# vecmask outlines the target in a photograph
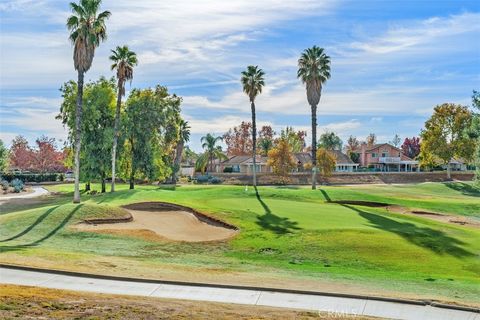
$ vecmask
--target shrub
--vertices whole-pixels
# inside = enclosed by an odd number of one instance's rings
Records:
[[[221,179],[217,177],[211,177],[211,180],[210,178],[209,183],[214,184],[220,184],[222,183],[222,179]]]
[[[1,180],[0,183],[1,187],[5,194],[6,193],[7,193],[9,186],[9,182],[5,180]]]
[[[223,170],[224,173],[232,173],[233,171],[233,167],[225,167]]]
[[[15,179],[11,181],[10,184],[14,189],[14,192],[17,193],[18,193],[24,190],[24,184],[22,180],[18,179]]]
[[[222,183],[222,180],[220,178],[209,175],[200,175],[196,177],[196,183],[201,184],[209,183],[214,184],[218,184]]]
[[[196,179],[197,183],[201,184],[206,183],[208,183],[210,178],[210,176],[208,175],[199,175],[201,176],[197,176]]]
[[[37,183],[41,182],[54,181],[52,182],[59,180],[61,181],[63,174],[59,173],[45,173],[37,174],[17,173],[4,173],[3,175],[2,173],[2,178],[8,181],[12,181],[15,179],[19,179],[25,182],[37,182]]]

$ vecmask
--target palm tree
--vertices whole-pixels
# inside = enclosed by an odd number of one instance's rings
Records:
[[[176,174],[180,167],[180,165],[182,160],[182,156],[185,143],[189,141],[190,135],[190,125],[189,127],[188,121],[181,119],[179,125],[179,139],[177,143],[176,150],[174,165],[174,171],[172,175],[173,177],[173,183],[176,183]]]
[[[208,171],[213,171],[213,163],[214,159],[224,160],[228,158],[223,152],[220,146],[216,144],[224,139],[220,136],[216,137],[209,133],[201,138],[202,146],[205,151],[197,160],[196,167],[202,169],[208,167]]]
[[[256,181],[256,122],[255,103],[255,99],[262,91],[263,86],[265,85],[264,78],[265,73],[257,66],[253,66],[251,65],[247,67],[247,70],[241,72],[241,81],[243,88],[244,93],[248,95],[251,105],[252,119],[252,143],[253,151],[252,149],[253,161],[253,186],[257,187],[256,186],[257,182]]]
[[[272,149],[273,145],[273,143],[271,139],[269,139],[263,138],[262,140],[261,138],[259,142],[261,150],[261,154],[264,156],[267,156],[269,151]]]
[[[70,5],[73,15],[67,19],[67,27],[70,32],[69,38],[72,42],[74,49],[73,57],[75,70],[78,72],[76,114],[75,122],[74,155],[75,168],[74,171],[75,174],[74,203],[80,203],[80,198],[79,182],[80,164],[81,132],[81,125],[83,98],[83,87],[84,75],[90,68],[94,57],[95,49],[102,41],[106,40],[106,27],[105,23],[111,14],[109,11],[104,11],[97,15],[100,6],[101,0],[80,0],[79,4],[71,2]]]
[[[125,94],[125,82],[133,79],[133,67],[138,64],[137,58],[135,52],[129,50],[128,46],[124,45],[123,47],[117,46],[116,50],[111,50],[112,54],[109,59],[113,62],[110,69],[116,70],[118,82],[117,86],[118,88],[117,102],[114,126],[114,135],[112,153],[112,171],[111,192],[114,192],[115,188],[116,155],[119,132],[119,127],[121,103],[122,98]]]
[[[325,54],[324,49],[314,46],[305,50],[301,55],[298,61],[298,68],[297,77],[301,79],[302,83],[306,85],[307,100],[311,107],[312,129],[312,189],[316,189],[316,172],[317,156],[316,158],[317,144],[316,137],[317,119],[316,115],[317,111],[317,107],[321,96],[322,86],[330,77],[330,57]]]

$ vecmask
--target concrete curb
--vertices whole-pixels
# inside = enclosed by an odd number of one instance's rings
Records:
[[[430,306],[439,308],[477,313],[480,313],[480,308],[440,303],[426,300],[420,300],[393,298],[367,295],[346,294],[329,292],[287,289],[264,287],[216,284],[208,283],[184,282],[180,281],[162,280],[146,278],[139,278],[116,276],[103,275],[69,271],[31,267],[18,265],[0,263],[0,268],[29,271],[59,275],[78,277],[84,277],[96,279],[106,280],[127,281],[141,283],[146,283],[163,284],[185,286],[196,287],[213,288],[232,289],[278,293],[300,294],[307,295],[354,299],[386,302],[390,302],[407,305]]]

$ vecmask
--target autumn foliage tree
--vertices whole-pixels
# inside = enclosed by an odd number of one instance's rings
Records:
[[[413,137],[411,138],[405,138],[405,139],[401,147],[402,152],[407,156],[412,159],[414,159],[419,155],[421,146],[419,137]]]
[[[252,126],[251,122],[242,121],[241,124],[232,128],[226,133],[223,136],[223,141],[227,146],[227,154],[232,156],[235,155],[251,155],[253,148],[252,130]],[[258,133],[259,139],[258,143],[260,147],[258,153],[267,155],[268,150],[265,153],[265,149],[270,149],[272,147],[273,141],[274,132],[271,126],[265,124]],[[272,142],[271,144],[263,141],[268,141]]]
[[[35,147],[29,146],[28,141],[22,136],[18,136],[13,139],[11,148],[9,162],[11,168],[18,169],[24,171],[41,172],[39,173],[52,172],[60,172],[65,170],[63,163],[64,159],[64,155],[62,151],[57,150],[55,139],[44,136],[37,139]]]
[[[368,146],[372,146],[376,144],[377,138],[375,133],[371,133],[367,136],[366,141],[366,142]]]
[[[441,160],[447,167],[447,177],[451,179],[450,168],[450,161],[456,157],[468,160],[472,160],[476,146],[474,139],[465,134],[466,130],[471,127],[472,119],[472,114],[467,107],[450,103],[435,106],[434,112],[430,119],[425,124],[425,128],[422,132],[421,159],[430,159],[435,157]]]
[[[10,167],[21,170],[30,170],[32,162],[33,154],[33,150],[29,147],[28,142],[25,137],[19,135],[12,140],[12,144],[10,150]]]
[[[296,167],[297,163],[293,154],[292,148],[286,139],[280,138],[277,142],[276,146],[268,152],[268,159],[267,163],[272,169],[274,173],[282,178],[284,183],[288,181],[288,176],[292,171]]]
[[[56,143],[54,138],[50,138],[46,136],[42,136],[36,140],[36,147],[32,153],[32,171],[41,172],[43,173],[48,172],[60,172],[65,170],[64,161],[64,156],[63,152],[57,149]]]
[[[252,123],[243,121],[239,126],[235,126],[223,135],[223,140],[227,147],[227,155],[247,155],[251,154],[253,144],[251,132],[252,128]]]
[[[335,155],[328,150],[324,148],[319,148],[316,155],[317,157],[317,167],[319,172],[321,176],[326,177],[331,175],[335,169],[336,164],[336,160]]]

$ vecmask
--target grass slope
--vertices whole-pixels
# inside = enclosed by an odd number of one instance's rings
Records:
[[[30,205],[25,204],[18,210],[11,206],[0,207],[0,261],[4,262],[114,274],[199,281],[222,282],[291,287],[329,291],[357,292],[388,295],[429,298],[473,304],[478,303],[480,296],[480,230],[445,224],[421,218],[389,213],[382,209],[324,203],[325,199],[342,200],[366,200],[392,203],[434,211],[477,217],[480,204],[479,191],[469,184],[448,185],[428,183],[408,186],[391,186],[327,187],[318,192],[304,188],[262,187],[258,198],[253,190],[234,186],[182,186],[175,189],[141,186],[134,190],[127,190],[127,186],[121,184],[117,193],[83,197],[84,202],[78,206],[70,203],[72,185],[61,185],[48,188],[63,195]],[[241,230],[238,236],[228,242],[188,243],[155,240],[136,234],[129,236],[100,233],[79,232],[67,227],[86,217],[104,216],[115,212],[113,208],[129,203],[155,200],[172,202],[193,207],[238,226]]]

